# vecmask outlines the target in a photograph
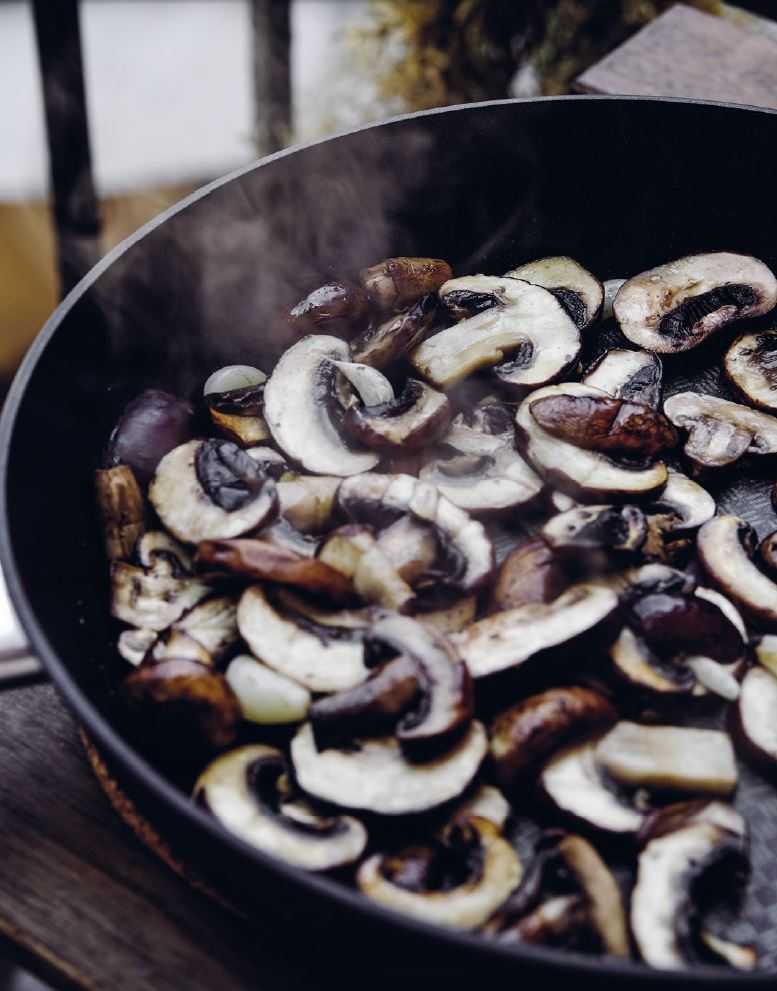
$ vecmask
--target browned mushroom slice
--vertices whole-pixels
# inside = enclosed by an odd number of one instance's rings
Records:
[[[701,526],[716,514],[716,503],[712,496],[699,484],[675,469],[668,467],[668,481],[657,500],[646,507],[645,512],[658,519],[662,530],[669,533],[683,533]]]
[[[697,469],[702,470],[728,466],[746,455],[777,455],[777,419],[769,415],[718,397],[692,392],[683,392],[670,397],[664,404],[664,413],[674,425],[687,431],[688,435],[683,452]]]
[[[237,699],[244,720],[261,725],[288,725],[302,722],[306,717],[311,705],[311,694],[305,687],[266,666],[251,655],[243,654],[232,659],[225,672],[225,677]]]
[[[551,689],[523,700],[498,716],[492,724],[490,734],[490,750],[498,781],[503,788],[510,790],[525,780],[557,750],[566,745],[575,737],[582,738],[594,730],[606,728],[617,721],[617,712],[604,696],[587,688],[576,686]]]
[[[378,450],[415,450],[433,443],[446,431],[451,415],[450,403],[445,395],[414,379],[408,379],[401,396],[379,405],[352,406],[347,412],[342,425],[347,433],[366,446]]]
[[[524,540],[509,553],[500,566],[490,599],[490,612],[504,611],[533,603],[548,603],[563,593],[571,582],[561,562],[545,541],[539,538],[530,538]]]
[[[453,275],[448,263],[442,259],[411,257],[396,257],[386,259],[381,262],[363,270],[360,274],[362,284],[373,301],[383,310],[400,310],[414,303],[422,297],[437,290]]]
[[[777,630],[777,585],[758,569],[751,559],[755,546],[755,535],[748,523],[737,517],[725,515],[716,517],[704,524],[699,532],[697,542],[699,560],[712,581],[737,606],[761,627],[771,630]]]
[[[659,592],[639,597],[630,604],[628,612],[629,623],[637,634],[655,650],[665,655],[700,654],[724,663],[731,663],[742,658],[745,645],[741,632],[717,604],[697,594],[687,595],[676,593]]]
[[[189,609],[211,592],[211,587],[199,579],[162,574],[122,562],[115,561],[111,568],[112,605],[110,610],[113,616],[137,628],[160,631],[171,625]]]
[[[289,768],[282,752],[267,746],[256,744],[235,749],[217,758],[202,773],[194,786],[193,799],[211,812],[224,827],[251,845],[296,866],[315,871],[329,870],[358,860],[367,843],[367,831],[359,821],[349,816],[324,815],[305,801],[288,795]]]
[[[366,896],[403,914],[456,929],[469,930],[479,927],[507,897],[521,880],[521,865],[511,845],[501,837],[492,822],[473,816],[467,822],[450,824],[432,846],[409,848],[393,855],[375,854],[363,863],[357,874],[357,885]]]
[[[642,637],[638,637],[629,627],[624,627],[617,639],[610,648],[610,655],[616,673],[629,685],[637,690],[664,695],[688,694],[693,691],[696,681],[694,673],[684,665],[672,663],[656,654]]]
[[[367,325],[370,315],[369,299],[363,289],[345,282],[332,282],[323,285],[314,290],[292,307],[286,318],[286,322],[296,335],[301,337],[307,334],[324,333],[342,336],[349,338],[361,332]]]
[[[259,369],[245,365],[230,365],[217,370],[206,381],[202,391],[212,421],[226,437],[245,447],[262,443],[271,436],[263,415],[263,397],[266,374]]]
[[[229,440],[233,441],[243,447],[249,447],[260,444],[269,440],[271,435],[268,425],[261,415],[240,415],[223,412],[214,404],[209,407],[210,418],[221,434]]]
[[[331,523],[337,491],[341,481],[340,477],[330,476],[299,475],[294,478],[277,482],[277,489],[282,517],[291,525],[304,534],[317,533],[328,528]]]
[[[619,349],[612,349],[603,353],[586,373],[582,380],[584,384],[592,386],[616,398],[658,409],[661,401],[662,375],[662,364],[657,355],[642,351]]]
[[[255,579],[293,585],[323,594],[335,600],[345,600],[353,595],[353,584],[341,574],[319,559],[302,556],[288,550],[283,550],[266,541],[253,539],[203,541],[197,547],[196,562],[200,570],[208,575],[232,573]]]
[[[98,469],[95,474],[95,486],[98,506],[102,520],[105,543],[106,555],[110,561],[130,558],[137,542],[145,528],[145,511],[142,492],[131,469],[125,464],[106,469]]]
[[[432,327],[438,308],[438,302],[435,294],[430,294],[423,297],[406,311],[377,324],[369,328],[351,343],[351,353],[354,361],[358,361],[376,368],[384,368],[415,347]]]
[[[726,252],[715,252],[684,257],[644,272],[628,280],[619,291],[614,302],[614,312],[623,333],[633,343],[652,352],[678,353],[693,348],[708,337],[736,320],[762,315],[772,309],[777,301],[777,279],[764,263],[754,257]]]
[[[604,295],[602,283],[586,269],[573,259],[567,256],[554,256],[533,261],[506,272],[506,276],[526,281],[547,289],[557,298],[567,313],[581,330],[589,326],[598,316],[601,310]]]
[[[744,677],[737,706],[734,712],[735,741],[739,744],[746,755],[768,773],[774,774],[777,769],[777,678],[771,671],[756,665]]]
[[[175,448],[190,440],[194,431],[194,410],[189,403],[161,390],[151,389],[145,391],[128,404],[112,433],[108,444],[107,465],[125,464],[131,468],[139,483],[146,486],[163,457]]]
[[[612,553],[633,554],[641,550],[648,536],[647,524],[644,513],[636,506],[591,505],[574,508],[553,517],[541,529],[542,539],[554,550],[560,552],[577,552],[599,549]]]
[[[598,390],[580,383],[566,383],[541,389],[531,394],[521,403],[516,416],[517,437],[519,446],[535,469],[549,482],[573,498],[586,502],[599,502],[612,500],[644,500],[659,492],[667,481],[667,469],[662,461],[647,467],[634,467],[613,461],[604,452],[585,449],[553,435],[542,427],[533,414],[534,406],[544,399],[566,397],[574,399],[603,398]]]

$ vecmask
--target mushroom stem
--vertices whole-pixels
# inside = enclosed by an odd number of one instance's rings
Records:
[[[106,552],[109,561],[130,559],[136,543],[145,530],[145,514],[143,496],[132,469],[125,465],[118,465],[107,469],[98,469],[95,474],[95,486],[98,505],[102,519]]]

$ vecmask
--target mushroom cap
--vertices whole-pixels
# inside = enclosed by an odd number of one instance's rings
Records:
[[[724,371],[729,381],[736,391],[748,404],[767,412],[777,412],[777,331],[771,330],[764,332],[754,332],[741,335],[735,339],[729,347],[724,358]]]

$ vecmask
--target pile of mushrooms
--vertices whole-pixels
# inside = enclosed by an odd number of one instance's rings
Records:
[[[757,952],[712,929],[712,901],[744,888],[748,871],[747,824],[734,807],[741,759],[777,778],[777,529],[759,544],[748,521],[719,513],[708,480],[744,459],[777,455],[777,335],[755,323],[740,329],[723,362],[729,394],[680,392],[663,399],[663,362],[775,307],[777,280],[763,261],[723,251],[691,256],[606,284],[566,255],[527,261],[500,275],[456,275],[443,259],[392,257],[363,270],[358,283],[332,282],[313,290],[282,317],[290,345],[272,369],[237,364],[213,371],[191,402],[156,389],[144,391],[121,413],[95,483],[108,558],[125,704],[138,722],[141,744],[194,780],[194,800],[246,844],[303,869],[329,873],[397,912],[502,942],[555,946],[678,970],[702,962],[752,970]],[[517,816],[533,818],[543,829],[533,854],[519,858],[514,840]],[[622,343],[583,363],[605,322],[615,320]]]

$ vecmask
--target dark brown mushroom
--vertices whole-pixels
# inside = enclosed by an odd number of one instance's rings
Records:
[[[432,327],[438,311],[438,302],[436,294],[429,294],[424,296],[406,311],[375,324],[351,342],[352,359],[379,369],[384,368],[414,348]]]
[[[423,296],[436,291],[447,281],[452,278],[452,272],[448,263],[442,259],[409,257],[387,258],[381,262],[363,270],[360,274],[361,282],[371,299],[383,310],[400,310],[413,304]]]
[[[549,603],[563,593],[571,581],[558,557],[543,539],[537,538],[527,538],[509,553],[500,566],[490,598],[490,612],[499,612],[534,603]]]
[[[774,531],[763,539],[759,546],[758,551],[761,561],[772,577],[777,577],[777,531]]]
[[[310,293],[291,308],[285,321],[297,337],[301,337],[308,334],[325,333],[349,338],[363,331],[369,321],[370,315],[369,299],[363,288],[344,282],[331,282],[321,286]]]
[[[155,389],[147,389],[128,404],[112,433],[108,444],[107,465],[126,464],[132,469],[139,483],[145,486],[150,480],[158,464],[167,453],[192,439],[194,427],[194,410],[190,404],[169,393]]]
[[[270,433],[263,416],[263,398],[266,375],[260,369],[245,365],[231,365],[219,369],[208,378],[203,388],[204,399],[213,424],[229,439],[245,447],[259,444],[269,439]]]
[[[683,653],[703,655],[724,663],[731,663],[742,658],[744,647],[742,635],[735,625],[713,602],[694,594],[689,595],[664,593],[654,593],[636,599],[629,606],[628,619],[632,629],[659,653],[675,656]]]
[[[95,474],[95,487],[98,506],[102,520],[106,554],[109,561],[127,559],[131,557],[137,541],[145,530],[145,510],[142,492],[132,471],[127,465],[119,465],[106,469],[98,469]]]

